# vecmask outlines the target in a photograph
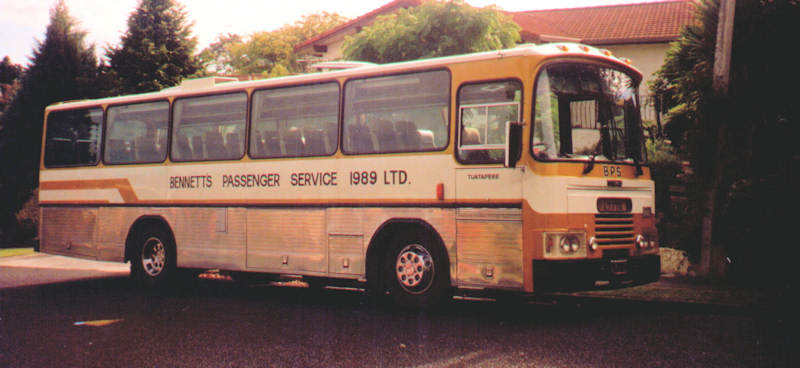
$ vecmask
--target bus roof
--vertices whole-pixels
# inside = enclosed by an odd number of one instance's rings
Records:
[[[383,64],[363,64],[358,67],[306,74],[287,76],[249,81],[234,81],[230,78],[220,77],[213,77],[185,80],[178,86],[166,88],[160,91],[98,99],[60,102],[48,106],[45,110],[58,110],[121,103],[128,103],[136,101],[182,96],[188,93],[197,94],[216,92],[238,91],[248,88],[289,85],[294,84],[311,83],[323,80],[329,81],[338,78],[365,75],[373,75],[377,72],[384,72],[388,74],[414,69],[422,69],[459,63],[525,56],[539,56],[544,58],[577,56],[594,58],[615,64],[626,69],[632,73],[637,82],[641,80],[641,73],[632,65],[629,59],[615,57],[610,51],[576,43],[549,43],[540,45],[532,44],[523,44],[514,48],[468,54]]]

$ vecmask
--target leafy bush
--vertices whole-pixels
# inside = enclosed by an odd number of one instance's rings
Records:
[[[696,207],[690,205],[693,195],[692,189],[694,177],[675,152],[670,141],[662,139],[655,139],[646,141],[647,154],[652,178],[655,184],[656,207],[660,242],[662,246],[679,249],[688,252],[691,259],[696,260],[699,256],[699,217],[696,213]]]
[[[38,233],[39,219],[38,188],[32,192],[30,197],[19,212],[17,212],[16,217],[18,223],[19,229],[17,236],[17,240],[26,243],[33,241],[37,236]]]
[[[646,141],[647,155],[651,170],[656,174],[673,177],[682,171],[681,165],[681,161],[675,153],[670,142],[663,139],[654,139]]]
[[[461,0],[443,2],[426,1],[418,6],[402,9],[380,17],[371,25],[355,35],[346,39],[344,46],[345,59],[383,63],[403,61],[484,51],[513,47],[519,39],[519,27],[509,16],[493,7],[475,8]]]

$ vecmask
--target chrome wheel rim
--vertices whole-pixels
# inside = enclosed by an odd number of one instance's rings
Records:
[[[152,237],[145,242],[142,248],[141,261],[143,269],[149,276],[155,277],[161,274],[165,267],[166,257],[166,250],[162,241],[156,237]]]
[[[429,252],[423,246],[416,244],[411,244],[403,248],[399,253],[396,260],[395,273],[400,286],[407,291],[411,293],[423,293],[430,287],[435,274],[435,270],[433,258]]]

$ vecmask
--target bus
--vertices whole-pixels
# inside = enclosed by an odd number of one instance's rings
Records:
[[[216,269],[238,276],[266,275],[359,286],[408,306],[433,306],[457,294],[504,292],[532,294],[636,285],[658,280],[660,269],[653,186],[647,162],[638,96],[641,75],[628,60],[615,57],[609,51],[572,43],[553,43],[480,53],[380,65],[363,64],[355,68],[253,81],[234,81],[215,77],[192,80],[158,92],[55,104],[46,108],[40,171],[40,246],[41,252],[108,261],[130,262],[132,277],[146,284],[163,284],[182,271]]]

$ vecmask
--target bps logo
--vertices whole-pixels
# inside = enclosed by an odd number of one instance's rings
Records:
[[[603,173],[604,177],[621,177],[622,173],[621,166],[614,166],[604,165],[603,168]]]

